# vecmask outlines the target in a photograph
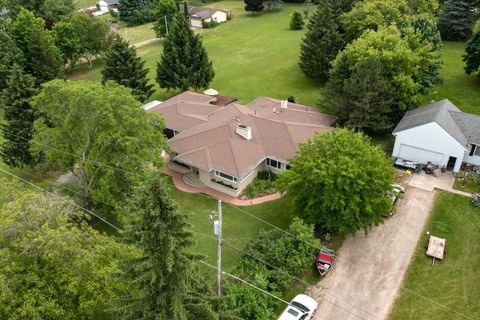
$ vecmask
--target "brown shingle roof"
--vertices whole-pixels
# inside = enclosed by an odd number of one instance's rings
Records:
[[[190,92],[185,92],[150,110],[163,115],[167,123],[167,127],[181,132],[169,141],[173,151],[178,154],[175,159],[207,171],[216,170],[238,177],[242,177],[254,168],[267,157],[273,158],[285,162],[290,158],[295,155],[299,144],[307,141],[315,132],[332,130],[330,125],[335,121],[335,117],[323,114],[317,110],[306,106],[290,103],[287,109],[280,109],[280,100],[262,97],[258,98],[245,106],[233,103],[223,107],[215,106],[207,102],[207,96]],[[252,140],[247,140],[236,133],[236,126],[241,123],[251,128],[252,134]]]

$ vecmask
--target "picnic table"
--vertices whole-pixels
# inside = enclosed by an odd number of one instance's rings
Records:
[[[436,259],[442,260],[444,256],[446,243],[446,240],[441,238],[430,235],[428,246],[426,253],[429,256],[433,258],[432,265],[434,266],[435,262],[435,258]]]

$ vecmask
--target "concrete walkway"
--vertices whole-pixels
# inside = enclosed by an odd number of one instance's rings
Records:
[[[281,194],[278,193],[257,198],[253,199],[245,200],[238,199],[213,189],[206,187],[193,187],[186,184],[183,180],[183,175],[171,169],[166,165],[164,168],[164,173],[171,176],[176,188],[184,192],[191,193],[202,193],[207,195],[213,198],[238,206],[247,206],[261,204],[269,201],[276,200],[281,198]]]
[[[449,172],[443,173],[436,177],[432,175],[428,175],[423,172],[418,174],[414,174],[408,179],[407,184],[414,187],[429,191],[434,191],[432,190],[437,189],[464,196],[469,197],[473,194],[454,189],[453,187],[455,180],[455,175]]]

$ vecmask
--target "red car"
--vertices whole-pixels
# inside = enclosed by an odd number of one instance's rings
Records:
[[[330,249],[325,248],[321,248],[318,254],[316,263],[318,272],[319,272],[320,276],[323,276],[331,270],[335,261],[335,258],[334,251]]]

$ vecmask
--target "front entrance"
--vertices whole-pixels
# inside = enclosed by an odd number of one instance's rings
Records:
[[[452,171],[454,169],[457,159],[456,157],[452,157],[450,156],[448,161],[446,169],[450,171]]]

